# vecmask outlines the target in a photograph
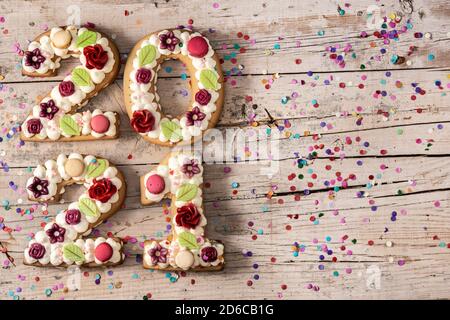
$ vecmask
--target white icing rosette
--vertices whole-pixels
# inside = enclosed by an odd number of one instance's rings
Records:
[[[216,243],[212,244],[208,241],[203,244],[198,251],[198,255],[197,255],[200,265],[204,267],[215,266],[220,265],[218,264],[223,263],[224,259],[223,256],[224,252],[224,248],[223,244],[219,243]],[[214,247],[217,251],[217,259],[214,261],[209,262],[205,262],[201,256],[202,249],[207,248],[209,247]]]
[[[151,243],[147,243],[144,247],[144,259],[146,264],[149,265],[155,265],[152,260],[151,253],[158,245],[162,248],[164,249],[163,253],[166,253],[165,258],[165,263],[163,258],[159,259],[157,259],[156,265],[157,265],[161,268],[165,268],[169,266],[170,252],[170,243],[166,240],[165,240],[158,243],[157,241],[152,241]],[[155,252],[155,254],[159,256],[161,254]]]
[[[88,87],[80,87],[74,84],[75,92],[69,96],[62,96],[59,90],[59,86],[55,86],[52,90],[50,94],[51,98],[54,100],[56,105],[61,109],[66,112],[71,112],[73,105],[79,105],[86,96],[86,91],[89,92],[93,90],[94,86]],[[72,75],[68,75],[63,81],[72,81]],[[81,89],[84,88],[84,90]]]
[[[77,30],[75,26],[68,26],[64,29],[69,32],[70,32],[71,36],[71,42],[67,48],[63,48],[63,49],[55,47],[53,44],[53,40],[55,36],[55,34],[59,32],[64,30],[63,28],[59,27],[55,27],[51,29],[50,34],[50,42],[51,46],[54,51],[55,54],[63,59],[69,58],[69,57],[74,55],[67,52],[71,51],[75,51],[77,50],[76,45],[77,34]]]
[[[108,56],[108,61],[102,69],[95,69],[97,68],[90,69],[86,67],[86,57],[82,51],[80,55],[80,60],[82,64],[86,69],[89,74],[92,81],[97,84],[103,81],[105,77],[105,74],[111,72],[114,66],[115,62],[114,55],[109,45],[109,42],[107,38],[103,37],[97,32],[97,40],[95,44],[101,45],[104,51],[106,51]]]
[[[159,107],[157,103],[152,103],[150,104],[133,104],[132,109],[133,112],[140,110],[148,110],[153,116],[155,120],[154,127],[154,129],[145,133],[139,133],[142,135],[146,135],[151,138],[156,138],[160,136],[162,134],[159,126],[161,119],[161,114],[157,111],[158,107]]]
[[[94,259],[95,263],[100,265],[109,262],[114,263],[118,263],[122,258],[121,251],[120,253],[121,245],[121,244],[111,238],[106,239],[102,237],[100,237],[96,239],[94,244],[95,246],[96,247],[103,243],[107,243],[108,244],[112,247],[113,251],[113,253],[111,257],[108,261],[102,262],[95,258],[95,253],[94,255]]]
[[[92,113],[83,114],[83,134],[90,134],[96,138],[100,138],[104,136],[114,136],[116,133],[116,125],[115,127],[116,120],[115,113],[110,111],[104,112],[98,109],[95,109]],[[109,123],[109,127],[107,131],[103,133],[101,133],[94,131],[91,127],[90,122],[93,117],[97,116],[98,115],[103,115],[108,119]],[[85,133],[85,132],[89,132],[90,133]]]
[[[74,202],[69,205],[68,209],[58,213],[55,220],[58,225],[66,229],[70,229],[74,231],[74,232],[78,234],[82,234],[88,231],[89,231],[89,223],[86,218],[84,214],[79,210],[78,202]],[[72,224],[74,223],[68,224],[67,221],[66,216],[68,210],[76,210],[80,211],[80,221],[76,224]]]
[[[160,37],[162,35],[167,35],[169,32],[169,30],[164,30],[160,32],[159,31],[158,35],[152,35],[150,38],[150,42],[157,47],[159,52],[162,54],[166,55],[173,54],[177,54],[181,52],[181,49],[179,44],[175,45],[175,47],[173,51],[166,49],[161,48],[161,44]],[[179,39],[179,43],[182,43],[181,32],[180,30],[172,30],[173,33],[175,37]],[[185,45],[183,42],[183,46]]]
[[[170,185],[169,170],[168,166],[163,165],[159,165],[156,169],[156,170],[151,171],[144,176],[144,186],[146,186],[147,180],[148,180],[150,176],[155,175],[155,174],[161,176],[164,180],[165,186],[164,190],[160,193],[159,194],[155,194],[151,193],[145,187],[145,195],[147,199],[154,202],[158,202],[162,200],[166,194],[170,191]]]
[[[176,234],[179,234],[183,232],[189,232],[193,234],[197,237],[203,236],[204,234],[204,228],[207,224],[207,220],[203,213],[203,210],[201,206],[200,207],[196,206],[197,209],[200,215],[200,220],[198,225],[194,228],[186,228],[177,224],[177,217],[179,213],[175,214],[172,220],[172,223],[174,227]]]
[[[52,47],[50,43],[50,39],[47,35],[40,38],[39,42],[35,41],[31,42],[28,47],[27,51],[31,52],[38,48],[42,56],[45,57],[45,61],[41,63],[38,69],[35,69],[34,66],[26,66],[26,57],[25,54],[22,60],[22,65],[25,71],[31,73],[36,72],[40,74],[44,74],[49,71],[53,71],[59,67],[59,58],[53,61],[54,56],[54,52]]]
[[[24,250],[24,258],[26,263],[30,264],[38,262],[43,265],[45,265],[49,263],[50,262],[51,248],[49,240],[47,236],[44,231],[40,231],[35,234],[35,238],[34,239],[29,241],[28,247]],[[38,259],[33,258],[30,254],[30,250],[35,243],[42,245],[45,251],[42,257]]]

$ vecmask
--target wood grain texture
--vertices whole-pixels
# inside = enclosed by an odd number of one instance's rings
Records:
[[[44,80],[20,76],[20,57],[13,51],[17,42],[22,48],[47,26],[66,25],[70,1],[7,1],[0,2],[1,14],[6,19],[0,26],[0,89],[0,123],[5,130],[1,133],[0,158],[4,170],[0,171],[1,216],[4,225],[14,230],[10,233],[0,230],[0,242],[15,262],[0,269],[0,299],[60,299],[140,299],[148,293],[155,299],[449,299],[450,259],[450,144],[449,57],[450,3],[439,0],[414,0],[414,12],[409,17],[413,27],[388,46],[386,54],[380,55],[381,42],[372,36],[360,37],[361,31],[367,31],[367,8],[374,3],[387,13],[402,11],[398,1],[356,1],[340,17],[335,1],[293,0],[217,1],[220,8],[213,8],[214,1],[116,1],[112,4],[95,1],[80,1],[81,22],[94,22],[97,28],[113,37],[125,62],[126,55],[141,37],[153,31],[184,24],[193,18],[195,29],[208,36],[220,57],[226,58],[223,67],[226,75],[224,107],[217,128],[228,146],[240,148],[236,132],[243,131],[247,135],[248,159],[240,158],[228,163],[205,163],[204,194],[208,237],[225,242],[227,264],[223,272],[174,274],[179,280],[172,284],[163,272],[144,270],[141,265],[141,243],[146,239],[166,237],[167,232],[164,211],[170,203],[142,207],[139,202],[139,178],[167,155],[169,149],[147,143],[130,129],[122,94],[122,70],[118,79],[90,102],[88,108],[115,111],[121,116],[120,139],[111,141],[43,144],[27,142],[21,147],[16,133],[9,139],[6,134],[24,119],[38,96],[42,96],[75,66],[75,61],[66,63],[55,78]],[[64,151],[103,156],[116,164],[124,174],[128,185],[125,207],[98,228],[94,235],[112,235],[129,239],[125,247],[128,257],[123,266],[81,273],[81,288],[77,291],[64,290],[70,275],[65,270],[24,267],[21,254],[30,234],[63,208],[64,204],[50,205],[45,216],[42,208],[27,200],[23,187],[30,174],[28,169]],[[158,89],[165,113],[180,114],[188,105],[190,97],[183,94],[190,85],[179,76],[186,72],[181,63],[166,62],[159,74]],[[356,57],[346,54],[346,68],[341,68],[328,57],[327,46],[351,44]],[[264,145],[276,139],[280,151],[270,157],[262,152],[256,161],[255,141]],[[65,193],[64,202],[76,200],[81,190],[75,187]],[[407,57],[411,65],[389,63],[393,54]],[[277,168],[276,174],[269,177],[264,170],[270,166]],[[431,38],[415,38],[415,32],[430,33]],[[319,251],[318,245],[333,250],[332,256]],[[32,214],[15,212],[18,208],[35,210]],[[280,136],[272,139],[267,134],[269,128]],[[304,167],[297,166],[299,158],[307,159]],[[234,65],[229,59],[232,52],[237,52]],[[292,246],[303,248],[295,257]],[[50,298],[44,295],[47,288],[54,290]],[[95,284],[95,274],[101,275],[101,284]],[[249,36],[249,40],[237,36],[238,31]],[[426,91],[424,95],[415,92],[416,86]],[[408,58],[410,46],[418,47]],[[0,263],[7,258],[0,250]],[[215,148],[213,144],[205,147],[206,152]],[[245,52],[233,48],[237,43]],[[321,289],[307,289],[309,284]]]

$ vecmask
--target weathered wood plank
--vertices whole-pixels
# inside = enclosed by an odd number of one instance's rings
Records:
[[[365,63],[368,69],[405,69],[406,65],[394,65],[389,62],[392,54],[406,56],[410,46],[413,42],[419,49],[411,56],[412,68],[424,68],[449,67],[450,59],[446,53],[450,40],[445,31],[448,26],[449,4],[438,0],[428,1],[415,1],[413,15],[414,26],[412,30],[400,36],[401,42],[388,46],[388,53],[378,63],[377,58],[382,42],[373,37],[359,38],[361,30],[374,31],[367,27],[367,8],[374,3],[368,0],[360,1],[347,8],[345,16],[339,16],[336,4],[321,5],[319,1],[313,1],[306,9],[303,3],[294,0],[275,2],[258,0],[236,5],[231,2],[222,4],[219,9],[214,9],[210,3],[202,1],[196,2],[184,0],[182,1],[131,3],[119,1],[113,7],[105,3],[92,3],[80,5],[82,23],[91,22],[114,37],[122,53],[126,54],[142,36],[153,31],[182,24],[186,25],[188,19],[193,18],[196,29],[206,33],[215,44],[219,54],[224,57],[233,51],[232,46],[236,43],[247,48],[245,53],[238,54],[238,63],[244,66],[243,74],[280,73],[296,73],[312,71],[335,71],[341,69],[326,56],[326,47],[332,44],[343,47],[349,43],[357,54],[357,58],[352,58],[348,54],[346,70],[360,70],[360,63]],[[27,42],[48,26],[65,25],[69,16],[66,12],[72,2],[64,1],[49,3],[42,1],[27,2],[20,10],[14,10],[16,1],[2,2],[2,12],[8,16],[4,26],[8,31],[3,37],[2,51],[0,49],[0,65],[6,81],[39,81],[35,79],[23,79],[17,70],[17,63],[21,61],[13,52],[14,44],[18,43],[25,49]],[[402,11],[397,1],[388,1],[379,7],[387,13]],[[179,65],[171,64],[173,71],[169,74],[161,71],[161,76],[178,76],[184,71]],[[430,33],[433,38],[418,41],[414,37],[414,32]],[[75,66],[72,62],[60,71],[62,75]],[[250,36],[249,41],[237,37],[238,31]],[[432,64],[427,57],[431,51],[436,57]],[[419,18],[419,9],[426,10],[423,19]],[[226,70],[230,70],[233,66],[227,62]],[[191,8],[188,15],[183,8]],[[296,64],[295,59],[301,59],[302,63]],[[225,43],[228,49],[221,49]],[[162,25],[160,17],[165,17]],[[127,17],[124,10],[130,13]],[[371,42],[377,44],[373,48]],[[212,33],[207,30],[214,29]]]

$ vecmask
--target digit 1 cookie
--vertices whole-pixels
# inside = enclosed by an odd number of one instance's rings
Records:
[[[44,165],[38,165],[26,185],[28,196],[31,201],[45,202],[58,201],[65,191],[65,187],[72,184],[83,184],[86,190],[77,201],[70,204],[68,208],[58,213],[53,221],[47,224],[43,231],[37,232],[24,251],[24,264],[41,267],[46,266],[61,266],[66,267],[74,264],[87,267],[112,266],[120,264],[124,261],[123,244],[120,238],[110,238],[82,239],[81,237],[89,234],[93,228],[99,225],[119,210],[124,202],[126,191],[126,184],[123,174],[107,160],[90,155],[84,156],[77,153],[73,153],[67,156],[61,153],[56,160],[47,160]]]
[[[172,233],[166,240],[158,241],[145,241],[143,262],[144,268],[171,271],[181,270],[208,271],[222,270],[224,266],[224,245],[218,241],[210,240],[205,237],[204,230],[207,222],[204,213],[202,194],[203,170],[201,159],[193,154],[180,152],[171,154],[152,171],[141,177],[141,203],[145,205],[156,203],[167,197],[171,197]]]
[[[224,91],[223,76],[220,61],[206,37],[197,32],[183,29],[169,29],[147,35],[136,44],[128,58],[124,74],[124,89],[125,105],[130,118],[132,128],[150,142],[158,145],[173,146],[180,142],[191,143],[195,138],[199,138],[205,130],[215,127],[222,109],[224,97]],[[156,88],[157,82],[157,74],[163,62],[169,59],[178,59],[185,65],[190,76],[191,94],[192,100],[186,113],[175,118],[170,117],[162,112]]]
[[[118,137],[119,118],[116,113],[108,111],[104,112],[98,109],[79,113],[74,113],[80,108],[86,105],[91,98],[95,96],[115,80],[120,68],[120,58],[118,50],[114,42],[102,33],[84,27],[79,29],[74,26],[55,27],[48,31],[41,34],[30,43],[22,58],[22,74],[31,77],[51,77],[56,75],[59,68],[61,60],[77,56],[82,64],[76,67],[33,108],[21,127],[21,139],[25,141],[82,141],[114,139]]]

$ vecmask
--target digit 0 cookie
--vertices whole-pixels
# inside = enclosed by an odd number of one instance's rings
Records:
[[[210,240],[205,237],[205,229],[207,222],[204,212],[202,192],[203,176],[203,168],[201,158],[189,152],[179,152],[171,154],[154,169],[141,178],[141,203],[147,205],[160,202],[164,198],[171,198],[171,215],[172,233],[166,240],[149,240],[144,242],[144,268],[171,271],[182,270],[205,271],[215,271],[222,270],[224,266],[224,245],[218,241]]]
[[[223,74],[221,68],[220,61],[206,37],[197,32],[183,29],[169,29],[147,35],[136,44],[128,58],[124,75],[124,93],[126,109],[131,121],[132,128],[150,142],[158,145],[171,146],[181,142],[190,143],[196,138],[200,137],[204,131],[215,126],[219,119],[223,104],[224,94]],[[187,112],[180,116],[173,118],[163,113],[160,105],[156,87],[158,75],[162,62],[170,59],[177,59],[185,64],[190,76],[191,95],[192,100]]]
[[[26,189],[30,200],[41,202],[57,202],[65,191],[65,187],[72,184],[83,184],[86,190],[77,201],[70,204],[68,208],[58,213],[53,221],[46,224],[44,230],[37,232],[24,251],[24,264],[35,266],[55,266],[66,267],[74,264],[90,267],[119,265],[124,261],[123,244],[120,238],[110,238],[82,239],[81,237],[89,234],[93,228],[99,225],[118,211],[124,202],[126,191],[126,184],[122,173],[107,160],[90,155],[85,156],[75,153],[68,155],[60,154],[56,160],[47,160],[44,165],[38,165],[27,182]]]
[[[22,74],[31,77],[52,77],[56,75],[62,60],[72,57],[78,57],[81,64],[73,69],[56,87],[35,105],[21,127],[21,139],[25,141],[81,141],[103,139],[114,139],[118,137],[119,118],[117,114],[109,111],[104,112],[99,109],[77,113],[76,111],[87,104],[91,98],[95,96],[115,80],[120,69],[120,56],[115,43],[104,34],[88,28],[78,28],[72,26],[55,27],[35,38],[29,45],[22,58]]]

